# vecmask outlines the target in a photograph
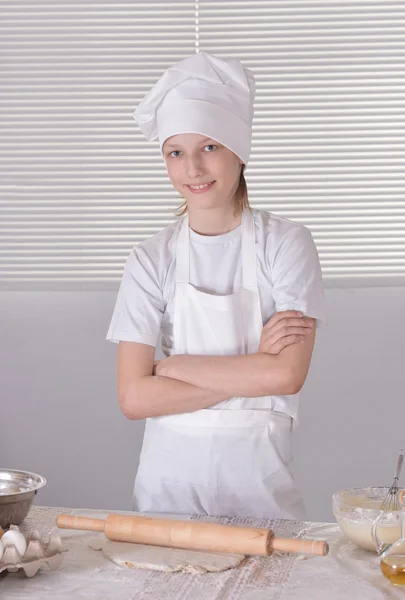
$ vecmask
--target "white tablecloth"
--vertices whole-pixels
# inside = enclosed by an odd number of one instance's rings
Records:
[[[133,570],[120,567],[104,558],[102,554],[88,547],[89,540],[102,534],[64,530],[58,530],[55,526],[55,518],[61,511],[104,518],[107,513],[100,511],[77,510],[58,508],[34,507],[21,528],[26,533],[32,529],[39,529],[44,535],[54,531],[61,535],[66,550],[62,566],[54,573],[44,567],[32,579],[26,578],[22,571],[11,573],[0,579],[0,598],[6,600],[116,600],[338,600],[342,599],[359,600],[405,599],[405,589],[393,586],[382,576],[376,555],[358,549],[343,537],[336,524],[289,521],[242,520],[232,519],[210,519],[220,522],[272,528],[279,537],[307,537],[327,540],[330,545],[330,553],[327,557],[305,558],[294,555],[282,555],[267,557],[248,557],[239,567],[225,572],[200,575]]]

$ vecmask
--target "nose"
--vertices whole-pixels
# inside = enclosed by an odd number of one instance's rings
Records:
[[[204,174],[204,170],[203,163],[201,159],[198,155],[193,155],[188,157],[186,161],[186,174],[190,181],[195,181]]]

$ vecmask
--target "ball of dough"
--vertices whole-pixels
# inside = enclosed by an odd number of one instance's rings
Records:
[[[2,536],[1,540],[4,550],[8,546],[14,546],[22,558],[26,551],[27,545],[26,540],[24,536],[20,531],[14,530],[9,530]]]
[[[2,542],[0,539],[0,561],[2,557],[4,552],[4,547]]]

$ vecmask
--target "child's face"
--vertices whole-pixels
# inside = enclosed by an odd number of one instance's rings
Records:
[[[177,134],[167,139],[163,146],[163,155],[170,180],[174,187],[187,202],[188,207],[205,208],[213,208],[233,205],[235,195],[239,184],[242,161],[230,150],[215,140],[193,133]]]

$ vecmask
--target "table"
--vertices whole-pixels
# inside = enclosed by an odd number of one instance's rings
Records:
[[[21,527],[24,533],[36,528],[45,535],[56,531],[62,537],[65,553],[61,567],[53,572],[43,567],[32,579],[26,578],[22,571],[11,573],[0,580],[0,598],[7,600],[108,600],[267,600],[360,600],[405,599],[405,589],[393,586],[381,575],[377,556],[361,550],[344,538],[336,524],[278,520],[272,521],[248,519],[207,519],[211,521],[270,528],[275,530],[280,537],[302,537],[326,539],[330,545],[330,553],[327,557],[306,558],[294,555],[278,555],[270,557],[249,557],[237,568],[221,573],[211,573],[200,575],[133,570],[120,567],[104,558],[101,552],[96,552],[88,547],[89,540],[102,534],[78,531],[58,530],[55,525],[55,517],[62,512],[105,518],[107,512],[48,507],[33,507]],[[193,520],[201,517],[186,517]]]

